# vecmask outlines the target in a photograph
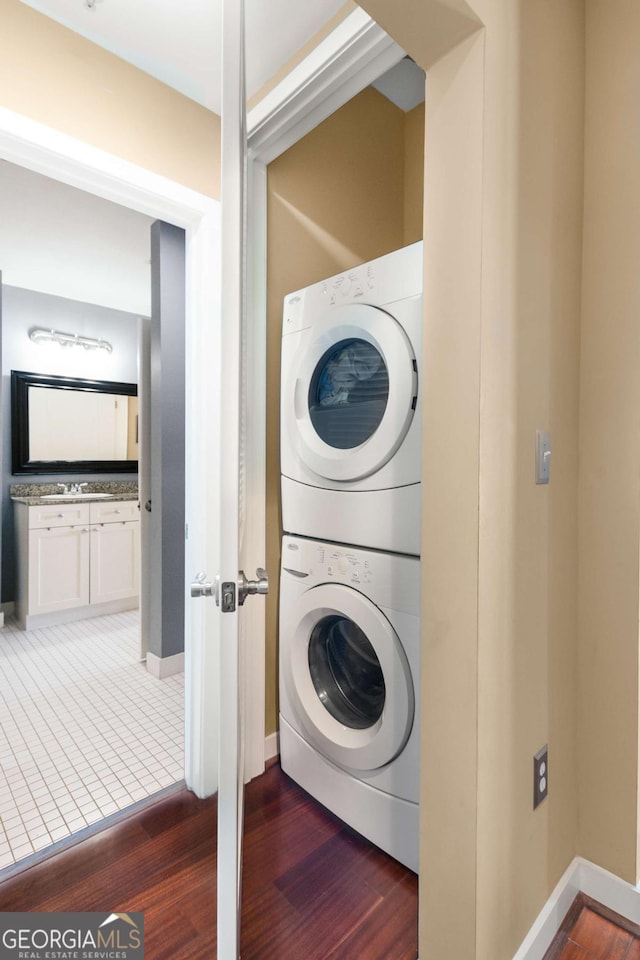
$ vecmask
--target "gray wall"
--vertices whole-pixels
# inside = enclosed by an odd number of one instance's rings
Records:
[[[185,411],[185,230],[157,221],[151,229],[152,295],[150,379],[151,453],[150,497],[153,510],[142,517],[149,539],[150,566],[148,579],[149,593],[148,628],[147,649],[160,658],[182,653],[184,647],[185,577],[185,446],[184,435]]]
[[[0,313],[2,353],[2,386],[0,398],[0,410],[2,417],[2,544],[1,559],[2,581],[2,602],[14,600],[14,541],[12,504],[9,498],[9,485],[35,479],[39,482],[88,479],[71,474],[66,475],[11,476],[11,429],[10,374],[12,369],[87,378],[138,383],[137,347],[138,317],[124,312],[5,285],[2,290],[2,309]],[[35,345],[28,339],[28,332],[34,326],[51,328],[90,337],[103,337],[113,344],[113,352],[108,355],[103,351],[90,352],[74,348],[62,348],[56,345]],[[135,474],[95,474],[92,479],[136,479]]]

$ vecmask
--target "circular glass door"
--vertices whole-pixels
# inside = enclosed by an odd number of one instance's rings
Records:
[[[362,339],[354,338],[338,342],[321,357],[311,379],[308,402],[310,419],[314,429],[322,441],[337,449],[351,450],[367,441],[377,430],[383,418],[389,394],[389,379],[386,364],[382,355],[374,345]]]
[[[414,718],[414,699],[413,684],[406,655],[397,634],[383,612],[361,593],[342,584],[330,583],[311,588],[300,597],[293,608],[281,659],[282,678],[296,716],[307,742],[329,759],[345,768],[371,770],[384,766],[400,752],[409,737]]]
[[[413,418],[417,393],[417,364],[408,338],[401,325],[382,309],[364,304],[352,304],[333,309],[313,325],[313,336],[300,342],[304,344],[288,371],[283,390],[283,416],[295,449],[305,465],[320,477],[338,481],[358,480],[374,473],[390,460],[404,439]]]
[[[355,622],[344,616],[330,615],[321,619],[312,630],[308,650],[309,670],[316,693],[323,705],[336,720],[353,729],[365,729],[375,724],[381,717],[385,701],[385,682],[379,659],[367,637]]]

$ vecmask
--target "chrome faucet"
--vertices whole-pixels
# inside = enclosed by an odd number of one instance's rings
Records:
[[[66,495],[81,494],[83,488],[89,484],[85,483],[72,483],[68,484],[64,483],[58,483],[57,486],[62,488],[63,494]]]

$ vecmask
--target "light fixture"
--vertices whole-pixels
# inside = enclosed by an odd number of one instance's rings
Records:
[[[112,353],[112,345],[106,340],[99,338],[86,337],[75,334],[71,334],[57,331],[52,329],[38,328],[32,328],[29,332],[29,339],[35,343],[56,343],[61,346],[65,347],[74,346],[80,346],[87,350],[94,350],[103,349],[108,353]]]

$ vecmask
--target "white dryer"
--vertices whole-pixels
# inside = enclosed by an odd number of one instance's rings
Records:
[[[345,547],[314,540],[285,536],[283,540],[280,598],[280,756],[283,770],[334,814],[412,870],[418,871],[419,791],[419,737],[420,559]]]
[[[285,297],[283,317],[281,411],[281,460],[283,527],[286,532],[419,556],[420,552],[421,419],[418,400],[422,344],[422,241]]]

